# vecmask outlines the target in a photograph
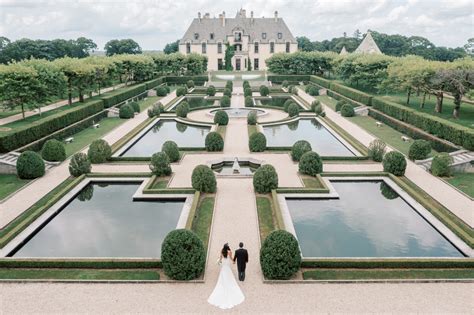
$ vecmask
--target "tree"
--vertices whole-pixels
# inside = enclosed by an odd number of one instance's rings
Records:
[[[121,39],[123,40],[113,39],[115,40],[111,40],[106,43],[104,48],[107,56],[110,56],[118,54],[141,54],[142,52],[141,48],[138,43],[131,39]]]
[[[298,45],[298,49],[302,51],[313,51],[313,45],[309,39],[309,38],[308,38],[304,36],[300,37],[296,37],[296,38]]]
[[[90,52],[94,51],[97,47],[97,46],[93,41],[92,39],[88,39],[84,37],[79,37],[75,42],[75,47],[72,58],[73,57],[82,58],[86,57],[90,55]]]
[[[72,95],[75,90],[79,95],[79,101],[82,102],[84,101],[84,94],[93,89],[94,71],[94,66],[80,59],[67,57],[55,60],[55,64],[63,73],[67,79],[68,102],[70,106],[72,103]]]
[[[165,54],[169,54],[178,52],[179,50],[179,40],[175,40],[177,41],[170,43],[166,44],[166,45],[163,51]]]
[[[362,38],[362,34],[359,29],[356,29],[353,34],[353,37],[357,39],[361,39]]]
[[[468,55],[474,55],[474,38],[469,38],[467,42],[468,43],[464,45],[464,49]],[[0,44],[1,42],[1,37],[0,39]],[[1,44],[0,46],[1,48]]]
[[[234,47],[232,46],[227,42],[225,45],[226,49],[225,50],[225,61],[224,59],[225,65],[225,70],[227,71],[231,71],[233,70],[232,61],[232,57],[234,56],[235,52]]]

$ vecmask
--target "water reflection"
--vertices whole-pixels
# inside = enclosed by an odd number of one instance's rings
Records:
[[[83,188],[80,192],[77,197],[78,200],[82,202],[88,201],[92,199],[94,191],[94,186],[92,185],[87,185],[87,186]]]
[[[392,200],[399,197],[398,193],[394,190],[387,184],[383,181],[380,184],[380,191],[381,193],[386,199],[391,200]]]

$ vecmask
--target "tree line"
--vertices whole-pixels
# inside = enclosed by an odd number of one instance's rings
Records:
[[[412,55],[401,57],[371,54],[356,54],[340,55],[334,52],[298,52],[291,54],[278,53],[266,60],[269,71],[278,74],[306,74],[324,76],[335,76],[349,85],[376,93],[407,92],[407,104],[410,104],[410,97],[414,91],[418,94],[423,93],[423,101],[427,94],[435,94],[437,101],[436,112],[442,112],[443,96],[445,92],[449,92],[454,98],[455,107],[453,111],[453,117],[458,118],[462,99],[474,86],[474,61],[472,57],[467,57],[450,62],[444,62],[428,60],[421,57]],[[424,107],[424,100],[420,106]]]
[[[137,55],[126,54],[110,56],[91,56],[84,58],[73,58],[69,57],[59,58],[53,61],[49,61],[45,59],[30,59],[12,62],[6,65],[0,65],[0,103],[5,107],[12,109],[20,107],[24,117],[25,108],[38,108],[40,111],[42,106],[49,104],[52,100],[66,96],[71,106],[73,95],[77,95],[80,101],[84,102],[84,95],[90,95],[94,92],[100,93],[102,88],[118,82],[127,84],[131,82],[141,82],[155,78],[162,75],[196,75],[205,72],[207,68],[207,57],[194,54],[184,55],[176,53],[168,55],[163,54]]]
[[[382,52],[387,55],[400,57],[407,55],[417,55],[430,60],[445,61],[452,61],[456,59],[465,57],[473,54],[474,42],[474,38],[469,39],[464,47],[450,48],[437,46],[427,39],[420,36],[412,36],[408,37],[398,34],[390,35],[374,31],[370,31],[375,41]],[[347,36],[346,32],[342,37],[335,37],[330,40],[316,41],[312,41],[305,36],[297,37],[298,47],[300,51],[330,51],[339,53],[345,45],[347,52],[353,52],[359,45],[363,38],[362,33],[357,29],[352,36]]]

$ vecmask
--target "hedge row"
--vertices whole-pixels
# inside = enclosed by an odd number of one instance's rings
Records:
[[[331,84],[331,81],[317,76],[312,75],[310,78],[310,81],[319,85],[325,88],[329,89]]]
[[[144,92],[147,91],[147,85],[149,82],[139,84],[126,88],[122,88],[110,93],[105,94],[101,98],[104,103],[104,107],[107,108],[111,107],[126,100]]]
[[[208,76],[168,76],[166,77],[165,78],[165,82],[170,85],[182,85],[186,84],[188,80],[193,80],[195,85],[199,85],[202,86],[208,80]]]
[[[470,258],[452,259],[402,259],[369,259],[365,260],[359,259],[319,259],[303,260],[302,265],[303,268],[360,268],[364,269],[369,268],[411,268],[409,269],[418,268],[474,268],[474,259]]]
[[[369,106],[371,105],[372,97],[371,95],[365,93],[355,89],[345,86],[341,84],[335,83],[332,82],[330,85],[330,89],[342,95],[354,100],[358,102]]]
[[[164,81],[165,81],[163,77],[159,77],[159,78],[146,82],[146,90],[149,90],[154,88],[164,83]]]
[[[360,104],[351,99],[340,94],[332,91],[333,90],[327,90],[327,95],[337,100],[341,100],[354,107],[354,108],[360,106]]]
[[[139,269],[162,268],[162,264],[160,260],[156,259],[150,260],[143,260],[113,259],[109,260],[89,259],[66,260],[58,259],[23,259],[5,258],[0,260],[0,268],[64,268],[69,269],[69,268],[92,269]]]
[[[396,103],[377,98],[372,98],[372,104],[374,108],[394,118],[412,125],[438,137],[449,141],[455,144],[460,145],[469,150],[474,150],[474,131],[470,129],[451,122],[419,111]]]
[[[302,82],[300,81],[306,82],[310,81],[310,75],[268,75],[268,80],[272,82],[273,83],[280,84],[284,81],[293,82]]]

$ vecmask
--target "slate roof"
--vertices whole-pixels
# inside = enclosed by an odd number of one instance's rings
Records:
[[[222,26],[222,22],[220,18],[195,18],[179,43],[191,42],[193,44],[198,44],[205,40],[209,43],[226,42],[226,36],[233,35],[233,30],[239,26],[243,30],[243,36],[250,35],[250,44],[256,40],[262,43],[267,43],[271,40],[277,43],[284,43],[286,42],[297,43],[295,38],[291,33],[283,19],[278,17],[275,22],[275,18],[256,18],[244,17],[238,15],[234,18],[225,18],[225,26]],[[199,34],[199,38],[195,41],[194,37],[195,32]],[[210,39],[210,33],[214,33],[214,40]],[[266,33],[266,39],[262,39],[262,33]],[[278,33],[282,33],[282,38],[278,39]]]

